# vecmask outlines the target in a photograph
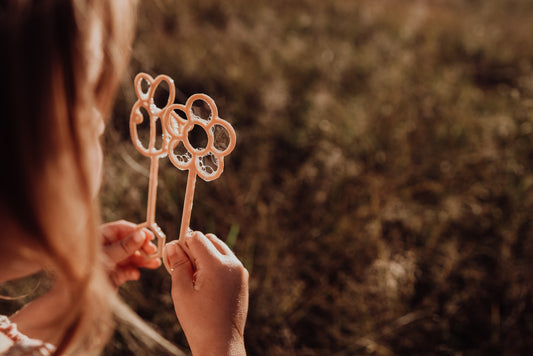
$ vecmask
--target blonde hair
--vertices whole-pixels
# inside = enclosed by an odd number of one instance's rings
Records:
[[[69,303],[58,314],[51,324],[62,336],[56,354],[101,350],[112,330],[109,302],[112,291],[101,261],[101,238],[97,229],[99,212],[93,201],[87,132],[94,132],[94,114],[108,116],[120,77],[126,65],[133,34],[134,4],[126,0],[5,0],[0,5],[0,153],[0,168],[0,209],[25,232],[20,236],[1,236],[0,250],[6,253],[15,252],[28,261],[35,261],[50,271],[65,284],[70,296]]]

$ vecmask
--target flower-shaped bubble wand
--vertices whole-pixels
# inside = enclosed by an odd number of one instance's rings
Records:
[[[232,126],[226,121],[218,117],[218,110],[213,99],[204,94],[194,94],[187,101],[185,105],[177,104],[170,105],[163,114],[166,131],[170,138],[167,148],[169,159],[175,167],[181,170],[188,170],[188,177],[183,208],[179,239],[184,238],[189,229],[196,179],[199,175],[204,181],[211,181],[219,177],[223,171],[224,165],[223,159],[234,149],[236,141],[236,135]],[[204,142],[194,142],[194,135],[198,127],[203,134]]]
[[[166,135],[163,114],[167,108],[171,106],[174,102],[175,96],[175,89],[173,81],[170,77],[163,75],[159,75],[154,79],[149,75],[145,73],[139,73],[134,80],[135,91],[138,99],[134,104],[131,111],[130,120],[130,133],[132,141],[137,150],[143,155],[151,158],[147,205],[146,220],[144,223],[138,224],[138,228],[147,228],[151,230],[157,238],[157,251],[149,255],[141,250],[141,253],[147,258],[161,258],[166,239],[166,235],[162,231],[155,221],[155,211],[158,179],[159,159],[167,156],[168,135]],[[154,96],[158,87],[164,81],[167,83],[169,92],[166,104],[162,107],[158,107],[154,101]],[[139,137],[138,126],[144,123],[145,120],[149,120],[149,134],[147,146],[144,146]],[[161,125],[162,139],[159,147],[157,147],[157,127],[158,123]]]

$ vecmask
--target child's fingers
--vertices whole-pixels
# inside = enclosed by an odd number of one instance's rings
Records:
[[[158,249],[157,248],[153,242],[154,238],[154,233],[150,230],[146,228],[143,228],[143,232],[145,233],[146,238],[145,242],[142,247],[142,249],[145,253],[150,254],[156,251]]]
[[[215,245],[201,232],[196,231],[189,235],[185,239],[185,244],[188,248],[190,252],[193,259],[199,263],[208,263],[214,260],[218,260],[221,256],[221,254]]]
[[[105,244],[110,244],[114,242],[124,238],[132,233],[137,229],[137,225],[133,223],[129,222],[125,220],[121,220],[113,222],[107,223],[100,226],[100,230]]]
[[[140,272],[137,268],[131,267],[123,267],[110,273],[109,275],[114,286],[118,288],[121,285],[129,281],[136,280],[140,279]]]
[[[157,251],[157,247],[156,245],[152,243],[147,243],[149,244],[144,244],[141,248],[142,251],[148,256],[153,254]]]
[[[160,267],[161,263],[161,260],[157,258],[147,260],[147,259],[138,252],[135,252],[134,254],[127,259],[122,262],[119,263],[118,266],[132,266],[140,268],[156,269],[156,268]]]
[[[193,290],[193,278],[194,272],[192,264],[189,258],[178,242],[171,242],[165,246],[163,254],[166,261],[166,265],[168,268],[172,278],[172,288],[174,293],[180,294]]]
[[[104,253],[108,256],[110,260],[116,263],[124,260],[128,258],[141,248],[145,241],[145,233],[141,230],[139,230],[126,237],[118,241],[112,243],[104,247]]]
[[[226,255],[233,255],[233,253],[229,247],[221,240],[213,234],[210,233],[205,235],[213,244],[221,254]]]
[[[150,255],[156,252],[157,250],[157,246],[154,244],[150,242],[146,243],[140,248],[146,253],[144,254]]]
[[[147,260],[146,259],[144,263],[137,265],[140,267],[150,269],[156,269],[160,267],[162,263],[161,259],[157,258],[155,259]],[[143,258],[144,260],[144,257]]]

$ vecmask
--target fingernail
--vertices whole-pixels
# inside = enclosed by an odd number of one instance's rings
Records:
[[[145,236],[143,232],[139,231],[134,233],[133,240],[135,243],[139,243],[139,244],[145,241]]]
[[[141,232],[143,236],[145,241],[152,241],[153,238],[150,232],[144,229],[142,230],[141,231]]]

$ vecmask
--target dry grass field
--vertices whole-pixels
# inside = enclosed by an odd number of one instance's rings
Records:
[[[216,234],[229,242],[251,273],[251,300],[247,330],[247,347],[250,355],[525,355],[533,351],[533,2],[525,0],[455,1],[362,1],[272,0],[268,1],[160,0],[141,4],[139,28],[129,78],[125,81],[107,138],[107,168],[102,200],[105,218],[143,221],[147,188],[148,160],[135,151],[128,137],[127,120],[134,97],[131,78],[139,71],[169,74],[176,82],[179,103],[195,92],[204,92],[215,98],[221,116],[233,124],[239,137],[236,150],[226,158],[225,173],[215,182],[198,181],[191,226]],[[186,342],[173,315],[166,272],[160,269],[121,289],[125,299],[163,334],[186,349]],[[162,161],[157,218],[172,239],[177,236],[187,174]],[[118,335],[108,355],[121,355],[124,336]]]

